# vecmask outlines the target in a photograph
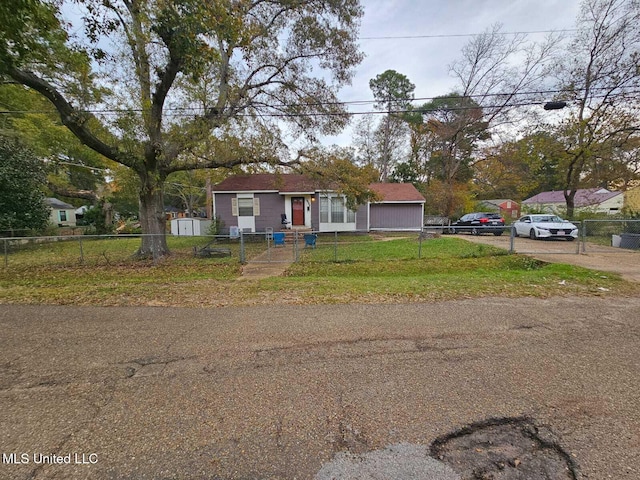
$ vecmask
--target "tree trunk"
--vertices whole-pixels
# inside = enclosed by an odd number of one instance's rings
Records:
[[[164,195],[162,181],[154,182],[148,178],[142,180],[142,186],[139,197],[140,211],[140,219],[143,236],[141,246],[136,254],[140,257],[158,259],[170,253],[166,241],[166,217],[164,211]]]
[[[564,194],[567,209],[566,213],[567,219],[572,220],[574,216],[575,204],[575,198],[576,192],[577,191],[573,190],[568,192],[566,190]]]

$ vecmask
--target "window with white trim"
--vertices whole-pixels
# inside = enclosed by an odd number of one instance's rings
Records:
[[[252,195],[242,194],[238,194],[237,197],[232,198],[231,200],[232,216],[249,217],[260,216],[260,200]]]
[[[329,207],[330,203],[329,198],[328,196],[321,196],[320,199],[320,222],[323,223],[329,223]]]
[[[347,208],[345,198],[342,196],[326,194],[320,196],[320,223],[356,223],[356,212]]]
[[[344,223],[345,217],[345,213],[344,200],[339,197],[332,197],[331,200],[331,223]]]
[[[254,216],[254,198],[246,198],[238,197],[238,216]]]

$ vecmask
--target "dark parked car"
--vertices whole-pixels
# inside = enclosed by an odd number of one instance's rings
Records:
[[[460,218],[458,221],[454,222],[449,226],[452,233],[468,232],[474,235],[479,235],[483,233],[492,233],[497,236],[503,235],[505,222],[503,217],[496,213],[469,213]]]

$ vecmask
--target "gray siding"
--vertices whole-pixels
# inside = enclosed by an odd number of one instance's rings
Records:
[[[372,204],[370,207],[370,229],[395,230],[421,230],[423,221],[422,214],[422,204]]]
[[[285,212],[285,201],[283,196],[276,193],[255,193],[254,198],[260,199],[260,215],[255,217],[255,226],[257,232],[264,232],[267,226],[279,231],[281,227],[281,214]],[[229,227],[238,225],[237,217],[232,215],[232,198],[236,198],[236,194],[222,193],[215,193],[215,213],[224,223],[223,232],[228,233]]]
[[[368,207],[366,204],[358,207],[356,214],[356,229],[360,231],[366,231],[368,228],[367,216],[368,214]]]
[[[274,230],[281,230],[281,216],[285,211],[285,201],[284,196],[276,193],[259,193],[254,195],[254,198],[259,198],[260,202],[260,215],[255,217],[256,232],[264,232],[267,227],[273,228]]]
[[[316,231],[319,229],[320,211],[320,196],[317,192],[312,196],[316,200],[312,202],[311,209],[311,224],[312,230]]]
[[[222,233],[227,234],[230,226],[237,226],[237,218],[232,215],[232,204],[231,199],[235,198],[236,194],[216,193],[215,194],[215,209],[214,207],[215,214],[223,223]]]

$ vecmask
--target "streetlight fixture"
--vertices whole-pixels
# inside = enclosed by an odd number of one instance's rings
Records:
[[[544,104],[544,109],[547,110],[556,110],[565,108],[568,104],[564,101],[551,101],[553,102],[548,102]]]

